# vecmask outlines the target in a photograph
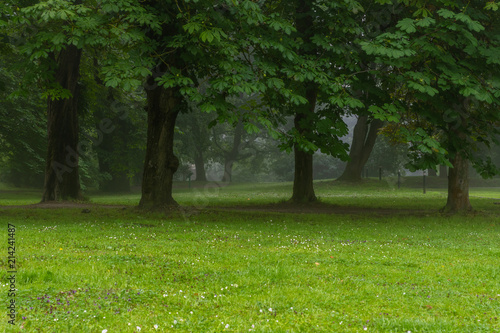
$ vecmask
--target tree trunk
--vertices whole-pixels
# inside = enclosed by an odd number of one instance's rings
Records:
[[[78,135],[78,103],[79,91],[78,86],[80,59],[82,51],[76,47],[71,45],[59,52],[56,59],[57,67],[55,74],[55,81],[71,93],[71,97],[57,100],[49,98],[47,111],[48,123],[48,148],[45,171],[45,177],[42,202],[71,199],[81,199],[81,193],[78,166],[79,162]]]
[[[295,163],[295,168],[293,190],[291,201],[296,202],[312,202],[317,201],[314,191],[313,180],[313,153],[304,151],[296,144],[294,145]],[[304,122],[308,121],[306,112],[314,113],[317,95],[317,91],[314,87],[310,87],[306,93],[306,97],[309,103],[305,108],[300,108],[303,110],[298,110],[294,119],[294,126],[301,135],[305,133]]]
[[[433,177],[437,176],[437,174],[436,170],[432,169],[427,169],[427,172],[428,176],[435,176]]]
[[[378,135],[378,131],[383,125],[383,121],[376,119],[372,120],[369,124],[368,120],[368,116],[359,116],[358,120],[354,128],[352,142],[349,155],[350,159],[347,163],[343,173],[337,180],[343,181],[354,182],[361,181],[363,169],[373,149]]]
[[[314,191],[313,180],[313,156],[314,152],[305,152],[296,142],[294,146],[295,162],[295,166],[293,190],[291,202],[312,202],[317,201]],[[314,126],[309,119],[309,115],[314,114],[318,92],[318,88],[314,82],[304,82],[304,87],[305,97],[309,103],[297,107],[294,119],[294,127],[301,136],[306,135],[308,131],[311,131]],[[296,26],[299,33],[303,34],[304,43],[310,45],[312,41],[313,14],[312,3],[305,0],[297,0],[297,11]],[[304,51],[313,55],[316,51],[316,49]]]
[[[147,144],[142,186],[142,196],[139,205],[140,208],[157,209],[165,208],[169,206],[178,206],[172,195],[173,175],[177,171],[179,164],[179,160],[174,154],[174,135],[175,123],[179,110],[181,98],[177,89],[171,88],[166,89],[162,87],[158,86],[154,88],[147,90],[147,103],[148,121]]]
[[[207,181],[205,169],[205,165],[203,156],[203,152],[200,150],[196,150],[194,158],[195,166],[195,180],[198,181]]]
[[[442,178],[448,178],[448,170],[446,165],[440,165],[439,168],[439,177]]]
[[[305,152],[301,150],[296,146],[294,147],[295,159],[295,169],[293,189],[293,193],[291,201],[296,202],[313,202],[317,200],[314,190],[313,183],[313,154]]]
[[[206,149],[206,145],[208,140],[207,135],[203,135],[206,133],[203,133],[196,117],[193,117],[191,123],[193,139],[195,148],[194,156],[195,170],[195,181],[207,181],[205,168],[204,157],[204,150]],[[206,128],[203,129],[206,131]]]
[[[223,176],[221,180],[223,182],[232,182],[232,169],[234,161],[234,159],[228,156],[226,156],[224,166],[224,172]]]
[[[443,210],[445,212],[453,213],[463,211],[468,211],[473,210],[469,200],[469,165],[468,160],[462,157],[460,153],[457,153],[451,161],[454,168],[450,168],[448,178],[448,196],[447,203]]]
[[[225,155],[224,170],[224,174],[222,178],[222,182],[232,182],[232,170],[234,162],[238,159],[238,155],[240,154],[240,150],[243,132],[244,130],[244,124],[240,119],[237,125],[236,125],[233,139],[233,143],[231,151],[227,152]]]

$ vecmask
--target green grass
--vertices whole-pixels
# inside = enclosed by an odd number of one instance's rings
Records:
[[[236,185],[222,188],[179,189],[175,195],[180,203],[199,207],[196,212],[163,214],[142,212],[134,209],[91,207],[91,213],[83,213],[81,208],[49,209],[18,208],[0,209],[0,217],[5,228],[0,237],[1,244],[7,244],[6,223],[16,225],[17,289],[16,303],[18,312],[17,327],[12,329],[5,318],[0,323],[0,331],[19,332],[135,332],[139,326],[142,332],[331,332],[372,332],[500,332],[500,240],[499,205],[492,204],[499,196],[496,190],[481,189],[470,199],[479,212],[470,215],[442,216],[434,210],[444,205],[445,193],[438,189],[423,195],[419,189],[396,190],[389,186],[373,182],[358,186],[321,182],[316,186],[323,203],[395,210],[395,215],[359,214],[285,214],[258,211],[222,210],[222,206],[242,206],[287,200],[291,184]],[[134,195],[91,196],[91,202],[108,204],[136,205],[140,196]],[[7,245],[1,263],[0,299],[7,303],[6,269]],[[32,193],[11,200],[1,196],[0,204],[39,201]],[[417,210],[402,213],[398,209]]]
[[[428,188],[425,195],[421,188],[408,187],[404,186],[398,189],[392,178],[381,182],[377,180],[369,180],[359,184],[340,183],[333,181],[318,181],[315,185],[315,192],[323,203],[345,207],[382,208],[389,209],[407,209],[437,211],[445,205],[447,193],[445,188]],[[240,184],[218,187],[216,183],[207,183],[190,189],[183,187],[174,190],[174,197],[182,205],[201,208],[227,206],[248,206],[282,202],[290,199],[293,183]],[[472,204],[477,210],[492,210],[500,212],[500,205],[494,205],[495,199],[500,199],[500,188],[471,188],[470,193]],[[140,192],[130,195],[92,195],[90,201],[94,203],[109,204],[137,205],[140,199]],[[418,183],[414,179],[408,178],[407,182],[413,186]]]

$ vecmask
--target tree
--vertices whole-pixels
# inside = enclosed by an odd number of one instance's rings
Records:
[[[158,61],[158,68],[148,80],[147,86],[148,112],[148,131],[147,152],[143,180],[143,190],[140,206],[147,208],[162,208],[176,205],[171,192],[173,175],[179,163],[173,149],[175,121],[186,99],[199,105],[201,112],[216,112],[220,122],[236,123],[239,118],[238,110],[229,100],[230,96],[249,95],[276,88],[268,80],[262,80],[262,64],[250,61],[252,52],[260,48],[276,48],[281,53],[291,52],[287,47],[282,47],[277,43],[279,31],[291,32],[291,26],[273,17],[266,16],[259,5],[252,1],[247,0],[239,2],[227,1],[215,5],[210,1],[199,1],[180,7],[172,1],[161,3],[152,2],[145,5],[149,13],[158,13],[159,21],[164,22],[160,32],[149,31],[149,35],[154,44],[154,56]],[[245,114],[243,121],[247,129],[253,128],[252,122],[272,124],[258,111]],[[200,89],[201,85],[207,89]]]
[[[195,148],[194,158],[195,170],[195,179],[200,182],[207,181],[206,175],[205,164],[205,157],[204,155],[209,142],[205,141],[208,137],[208,132],[204,123],[200,124],[197,119],[194,119],[192,126],[192,131],[191,136],[195,142],[194,146]]]
[[[295,171],[293,192],[291,200],[295,202],[311,202],[316,200],[313,185],[313,153],[319,150],[335,157],[347,159],[346,144],[339,139],[347,133],[347,128],[341,117],[347,107],[354,109],[364,106],[359,100],[353,97],[351,92],[347,88],[351,82],[351,75],[356,67],[356,51],[351,45],[359,31],[358,25],[362,23],[354,18],[364,9],[355,1],[338,2],[308,1],[298,0],[292,2],[282,3],[280,10],[286,13],[283,17],[294,23],[296,30],[291,34],[289,44],[293,45],[295,53],[279,60],[282,77],[281,84],[289,90],[297,93],[286,101],[278,99],[282,106],[274,106],[283,113],[294,117],[294,127],[281,135],[282,147],[289,151],[293,150],[295,155]]]
[[[391,141],[390,135],[386,136],[385,132],[391,128],[389,127],[388,129],[384,128],[381,132],[374,146],[366,165],[367,175],[375,176],[379,177],[379,168],[381,168],[384,176],[395,175],[403,170],[408,162],[408,151],[406,142]]]
[[[337,180],[344,181],[355,182],[361,180],[362,172],[365,165],[369,158],[375,144],[378,135],[378,131],[383,125],[383,121],[376,119],[369,119],[369,117],[365,115],[360,115],[354,128],[353,137],[349,154],[349,159],[342,174]]]
[[[468,192],[468,161],[484,176],[491,176],[498,171],[489,159],[479,158],[473,154],[479,143],[489,145],[494,142],[500,116],[497,110],[500,96],[499,71],[500,62],[497,56],[499,48],[497,5],[493,2],[485,4],[480,1],[432,1],[425,3],[417,2],[408,4],[408,16],[401,19],[396,28],[379,36],[374,42],[364,42],[363,46],[367,53],[377,55],[381,62],[396,70],[393,78],[404,86],[395,95],[394,103],[371,109],[381,119],[390,119],[400,121],[400,134],[411,143],[412,168],[428,169],[444,163],[451,167],[448,177],[448,199],[443,211],[452,212],[471,210]]]
[[[213,115],[201,112],[196,105],[188,104],[188,112],[179,115],[177,123],[180,131],[180,142],[181,150],[179,154],[185,155],[185,159],[195,164],[195,181],[207,181],[205,164],[206,166],[207,155],[212,145],[210,133],[208,126],[214,119]]]
[[[400,5],[391,3],[382,5],[377,2],[365,1],[361,3],[365,8],[361,18],[366,24],[360,26],[361,32],[357,35],[355,46],[358,55],[357,62],[359,69],[355,74],[356,78],[351,85],[352,92],[365,106],[380,105],[391,101],[392,94],[399,87],[392,80],[373,73],[381,73],[381,65],[375,62],[373,58],[361,50],[359,43],[372,40],[382,33],[396,26],[399,17],[405,9]],[[360,181],[363,169],[374,147],[380,130],[385,123],[381,120],[373,118],[365,107],[357,110],[358,121],[354,128],[353,137],[349,153],[349,159],[342,174],[338,180],[355,182]],[[390,70],[387,75],[391,75]]]
[[[82,50],[73,45],[68,45],[65,50],[60,50],[57,55],[53,54],[49,57],[56,64],[55,79],[56,84],[71,96],[63,99],[55,98],[49,98],[47,111],[48,145],[48,151],[46,160],[44,190],[41,202],[72,198],[77,199],[81,198],[78,164],[79,157],[77,153],[78,137],[78,106],[79,90],[78,85],[80,61]],[[65,165],[60,162],[65,160]]]
[[[136,27],[150,24],[151,20],[134,1],[105,1],[101,2],[81,1],[72,2],[58,0],[54,1],[44,1],[23,8],[10,18],[11,25],[22,27],[29,27],[32,32],[28,37],[26,42],[20,49],[29,59],[27,66],[32,74],[27,77],[27,84],[42,83],[43,97],[48,99],[48,149],[46,163],[44,191],[42,201],[48,201],[64,199],[79,199],[81,195],[78,168],[79,164],[78,111],[80,63],[84,48],[89,47],[95,49],[118,51],[133,47],[137,41],[144,38]],[[104,59],[108,63],[103,68],[108,74],[113,72],[110,68],[116,69],[120,67],[118,57],[111,56],[113,52],[109,52]],[[119,82],[119,76],[108,75],[106,82]],[[121,80],[125,87],[130,87],[130,79]],[[131,69],[127,68],[124,73]]]
[[[147,105],[148,121],[147,144],[143,178],[142,183],[142,194],[139,206],[143,208],[158,208],[178,205],[172,196],[173,176],[179,166],[179,160],[174,154],[174,133],[176,118],[180,111],[182,99],[178,88],[166,88],[159,86],[147,90]]]
[[[90,162],[95,159],[98,173],[92,176],[100,190],[107,192],[130,192],[131,179],[142,172],[145,148],[146,126],[143,92],[139,89],[132,92],[128,92],[115,88],[105,86],[103,81],[99,76],[99,64],[96,57],[86,57],[82,67],[82,77],[81,81],[83,102],[81,106],[80,147],[86,146],[78,152],[84,162]]]
[[[7,43],[0,46],[2,50],[0,58],[0,176],[3,182],[9,183],[18,186],[41,187],[43,183],[43,168],[45,163],[46,143],[46,123],[44,114],[46,106],[36,93],[18,96],[14,94],[21,81],[19,77],[20,68],[15,65],[21,62],[18,55],[12,53],[13,44]]]

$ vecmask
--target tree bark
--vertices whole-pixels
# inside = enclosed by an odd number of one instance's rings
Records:
[[[312,202],[317,201],[317,197],[315,195],[313,183],[313,153],[304,151],[296,144],[294,145],[295,163],[295,168],[293,190],[291,201],[296,202]],[[294,118],[294,125],[298,132],[302,135],[308,130],[303,126],[307,121],[307,113],[314,113],[317,95],[317,89],[314,87],[309,87],[306,92],[306,96],[308,103],[304,109],[304,107],[297,111]]]
[[[313,180],[313,156],[314,152],[305,152],[296,142],[294,146],[295,162],[295,166],[293,190],[291,201],[304,203],[317,201],[314,191]],[[318,92],[318,86],[313,82],[304,82],[304,95],[308,102],[306,105],[298,106],[294,117],[294,126],[300,136],[304,136],[315,126],[309,118],[310,115],[314,114]],[[312,29],[314,25],[312,3],[305,0],[297,0],[297,11],[296,26],[298,32],[303,35],[304,43],[311,46]],[[313,48],[304,52],[313,54],[317,51]]]
[[[174,154],[174,136],[175,122],[180,109],[181,98],[178,89],[172,88],[166,89],[157,85],[155,88],[147,90],[147,103],[148,121],[147,144],[142,186],[142,196],[139,205],[140,208],[155,209],[166,208],[170,206],[178,206],[172,196],[173,176],[177,170],[179,165],[179,160]]]
[[[448,197],[446,206],[443,209],[444,212],[453,213],[473,210],[469,200],[469,165],[468,160],[462,157],[460,153],[457,153],[451,161],[453,166],[449,171],[448,180]]]
[[[78,104],[79,92],[78,85],[80,61],[82,50],[72,45],[62,50],[55,59],[57,66],[55,73],[55,80],[63,88],[68,90],[71,94],[71,98],[61,99],[55,99],[49,98],[47,111],[48,145],[42,202],[82,198],[78,168],[79,161],[78,136]]]
[[[296,146],[294,147],[295,159],[295,170],[293,188],[293,192],[292,196],[291,201],[299,203],[312,202],[317,201],[317,197],[315,195],[313,183],[313,154],[305,152],[301,150]]]
[[[359,116],[358,120],[354,128],[352,142],[349,155],[350,159],[347,163],[343,173],[337,180],[343,181],[354,182],[361,181],[363,169],[373,149],[378,135],[378,131],[383,125],[383,121],[376,119],[372,120],[369,124],[368,120],[368,116]]]

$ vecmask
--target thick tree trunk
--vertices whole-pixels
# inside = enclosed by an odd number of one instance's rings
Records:
[[[56,82],[60,84],[62,88],[67,89],[72,95],[70,98],[57,100],[49,99],[48,104],[48,149],[46,162],[44,188],[41,202],[71,199],[81,199],[81,194],[78,167],[79,162],[78,135],[78,102],[79,92],[78,85],[80,60],[82,51],[74,46],[69,46],[60,52],[55,60],[57,64],[55,75]]]
[[[147,144],[142,186],[142,196],[139,204],[140,208],[159,209],[178,205],[172,196],[173,175],[177,171],[179,164],[179,160],[174,154],[174,135],[175,123],[179,110],[179,105],[181,101],[181,97],[176,89],[167,89],[160,87],[156,87],[147,91],[147,103],[148,121]]]
[[[314,190],[313,181],[313,153],[303,151],[296,143],[294,147],[295,161],[295,170],[294,177],[293,192],[291,200],[294,202],[312,202],[317,201]],[[306,91],[306,97],[309,103],[306,107],[299,110],[297,112],[294,119],[294,125],[299,134],[304,134],[306,130],[303,123],[307,121],[307,114],[303,112],[314,113],[317,95],[317,90],[312,87]]]
[[[378,135],[378,131],[383,125],[383,121],[376,119],[372,120],[369,124],[368,120],[368,116],[359,116],[358,120],[354,128],[352,142],[349,155],[350,159],[347,163],[343,173],[337,180],[353,182],[361,181],[363,168],[368,160],[375,144]]]
[[[451,161],[454,167],[449,169],[448,184],[448,196],[447,203],[443,210],[445,212],[453,213],[463,211],[468,211],[473,210],[469,200],[469,165],[468,160],[464,158],[458,152]]]
[[[293,190],[291,202],[312,202],[317,201],[314,191],[313,180],[313,156],[314,152],[305,152],[296,142],[294,145],[295,163],[295,168]],[[294,119],[294,127],[301,136],[306,135],[308,131],[311,131],[314,126],[308,116],[314,114],[318,92],[318,87],[312,82],[304,82],[305,97],[308,103],[297,108]],[[311,44],[313,22],[313,11],[311,2],[304,0],[297,0],[297,11],[296,25],[298,32],[304,35],[304,43]],[[304,52],[313,54],[317,51],[313,49]]]
[[[205,181],[207,180],[206,176],[204,159],[203,156],[203,152],[199,150],[198,149],[195,153],[194,159],[195,165],[195,180],[198,181]]]
[[[296,146],[294,147],[295,159],[295,169],[293,189],[293,194],[291,200],[294,202],[313,202],[317,200],[314,190],[313,183],[313,154],[305,152],[301,150]]]
[[[240,152],[242,138],[244,129],[244,123],[240,120],[236,126],[234,132],[232,149],[228,152],[225,155],[224,170],[224,174],[222,178],[222,182],[232,182],[232,170],[234,162],[238,159]]]

